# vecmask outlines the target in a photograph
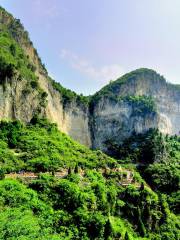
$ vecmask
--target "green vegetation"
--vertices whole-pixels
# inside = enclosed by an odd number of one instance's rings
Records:
[[[19,80],[23,79],[23,78],[27,80],[27,85],[24,91],[25,94],[29,93],[33,89],[38,89],[38,91],[41,91],[38,85],[36,74],[35,76],[36,67],[31,61],[30,63],[29,56],[25,55],[21,45],[29,46],[33,47],[29,39],[28,32],[24,30],[24,28],[19,19],[14,19],[13,16],[8,13],[2,8],[0,8],[0,75],[1,83],[3,83],[7,77],[9,79],[13,76],[17,74]],[[89,97],[86,97],[81,94],[79,95],[72,91],[63,87],[58,83],[53,80],[47,76],[47,71],[45,68],[44,64],[42,64],[41,60],[38,56],[37,50],[33,48],[35,56],[36,55],[43,70],[43,74],[45,73],[54,88],[59,91],[62,97],[62,100],[64,107],[68,104],[72,102],[76,102],[80,105],[86,107],[89,102]],[[42,105],[44,106],[47,104],[43,102]],[[8,19],[8,20],[4,22],[4,19]]]
[[[12,83],[18,81],[24,81],[22,85],[24,85],[22,90],[22,94],[25,95],[31,94],[33,91],[37,91],[37,94],[39,98],[39,104],[41,107],[45,107],[47,103],[47,94],[40,87],[38,82],[38,78],[35,73],[36,68],[29,58],[25,53],[21,46],[21,43],[16,39],[15,34],[17,28],[22,30],[22,34],[24,31],[20,23],[16,20],[13,21],[10,16],[10,20],[7,25],[0,22],[0,84],[2,84],[5,90],[6,82]],[[0,8],[0,14],[4,11]],[[25,34],[26,38],[28,38],[28,34]],[[21,33],[18,34],[22,35]],[[13,31],[14,28],[14,33]]]
[[[118,159],[126,159],[127,162],[146,164],[151,164],[151,163],[163,161],[167,156],[168,152],[172,152],[169,148],[167,151],[168,146],[166,142],[166,139],[169,139],[168,136],[165,138],[158,130],[154,129],[150,129],[149,131],[144,134],[137,134],[133,133],[131,137],[124,140],[122,144],[120,146],[111,139],[108,141],[106,143],[108,150],[109,154],[111,151],[113,156],[114,157]]]
[[[79,95],[72,91],[63,87],[62,86],[60,83],[56,82],[50,78],[49,77],[50,83],[51,81],[53,87],[60,93],[62,97],[63,105],[65,106],[69,103],[73,102],[73,101],[78,103],[78,104],[82,106],[84,105],[85,107],[88,106],[90,98],[82,95],[82,94]]]
[[[107,165],[112,166],[115,162],[113,159],[107,156],[100,151],[92,151],[85,147],[74,141],[64,134],[58,131],[55,124],[49,124],[47,120],[35,117],[31,120],[31,124],[26,126],[22,125],[19,121],[9,122],[2,121],[0,124],[0,137],[1,141],[0,144],[2,152],[1,155],[2,155],[0,165],[3,170],[7,172],[17,171],[22,170],[38,172],[54,171],[62,167],[64,168],[73,167],[78,164],[79,167],[86,168],[84,167],[93,168]]]
[[[112,81],[93,96],[92,95],[91,107],[92,109],[96,102],[102,98],[107,98],[107,97],[112,100],[117,101],[119,98],[119,94],[124,84],[129,83],[130,85],[129,87],[133,85],[136,81],[138,79],[143,79],[148,76],[153,82],[154,78],[155,77],[159,79],[159,80],[164,82],[166,81],[163,76],[161,76],[153,70],[144,68],[141,68],[124,75],[118,79],[114,81]],[[123,95],[122,98],[125,97],[125,98],[128,97]],[[134,97],[132,92],[132,97]]]
[[[62,240],[79,239],[112,240],[116,239],[127,240],[162,240],[178,240],[180,232],[179,206],[180,160],[180,138],[176,136],[172,137],[164,136],[156,130],[151,130],[147,133],[138,135],[134,134],[131,138],[125,140],[122,145],[115,144],[112,139],[106,142],[109,152],[115,159],[99,151],[93,151],[73,140],[58,130],[56,124],[51,124],[45,119],[34,116],[29,124],[25,125],[19,121],[0,121],[0,239],[15,240]],[[30,57],[26,55],[21,46],[32,46],[27,33],[18,19],[14,18],[0,7],[0,82],[3,86],[7,82],[11,83],[15,79],[26,82],[26,86],[23,90],[23,95],[38,90],[39,105],[45,107],[47,103],[47,93],[41,90],[38,84],[38,80],[35,74],[36,66],[30,61]],[[120,89],[126,81],[135,82],[137,76],[143,77],[148,74],[151,80],[156,76],[161,81],[165,81],[163,77],[148,69],[140,69],[125,75],[121,78],[105,87],[92,97],[84,97],[64,88],[58,83],[49,78],[52,85],[61,95],[64,108],[73,101],[83,107],[90,106],[91,111],[100,98],[108,98],[117,102],[122,101],[132,104],[135,114],[155,113],[156,109],[154,101],[151,97],[130,95],[118,97]],[[40,69],[47,77],[47,71],[39,58]],[[38,56],[34,48],[34,54]]]
[[[156,105],[153,98],[151,96],[139,95],[135,95],[136,93],[132,90],[135,88],[133,87],[137,85],[137,80],[144,80],[147,78],[151,80],[153,82],[155,78],[159,81],[165,82],[166,81],[163,76],[160,76],[159,74],[152,70],[144,68],[140,69],[138,69],[127,74],[126,74],[115,81],[112,81],[98,92],[90,98],[90,111],[93,112],[93,110],[97,102],[101,99],[108,99],[115,102],[115,103],[122,102],[132,104],[133,108],[134,109],[133,114],[141,114],[152,113],[156,112]],[[127,92],[127,89],[131,89],[129,90]]]
[[[105,97],[107,96],[110,99],[116,102],[126,102],[132,105],[134,110],[134,114],[141,114],[152,113],[156,112],[156,105],[154,100],[152,97],[143,95],[144,96],[136,96],[130,95],[131,96],[120,97],[116,96],[113,92],[107,91],[107,95],[103,93],[101,96]],[[65,106],[69,103],[73,102],[74,101],[78,103],[79,105],[87,107],[88,106],[90,107],[90,111],[93,111],[93,108],[99,99],[100,96],[97,94],[98,95],[91,96],[87,97],[82,95],[78,95],[74,92],[61,86],[60,84],[49,78],[51,82],[53,87],[58,91],[59,91],[62,97],[63,105]]]
[[[125,159],[122,161],[118,161],[119,163],[124,162],[134,163],[138,165],[138,169],[147,183],[151,186],[154,191],[166,194],[170,207],[175,213],[179,213],[178,207],[179,203],[180,171],[180,137],[176,136],[165,136],[161,134],[158,130],[153,129],[148,132],[144,134],[135,134],[131,137],[125,140],[122,145],[118,145],[110,141],[106,141],[110,155],[118,159]]]
[[[13,39],[20,45],[18,46],[29,47],[29,46],[33,47],[34,55],[36,55],[38,59],[39,63],[39,67],[43,70],[43,73],[47,74],[47,71],[39,56],[38,55],[37,51],[33,46],[33,45],[32,41],[30,41],[28,32],[24,29],[24,27],[20,21],[20,19],[16,19],[9,13],[4,9],[1,6],[0,9],[0,30],[4,30],[8,32]],[[33,70],[34,72],[35,68],[33,65]]]
[[[153,177],[154,171],[148,167],[145,171],[152,171],[147,175],[149,179],[154,180],[151,185],[157,193],[152,190],[141,177],[133,165],[123,164],[119,165],[119,160],[112,159],[99,151],[92,151],[85,147],[74,141],[64,134],[58,131],[55,124],[51,124],[45,119],[34,117],[29,125],[24,125],[18,121],[10,122],[1,121],[0,126],[0,174],[1,178],[0,183],[0,239],[96,239],[151,239],[155,240],[166,239],[178,240],[178,235],[179,221],[177,216],[172,213],[177,208],[178,204],[176,200],[179,196],[174,196],[176,188],[171,194],[167,194],[165,189],[161,187],[157,177],[163,178],[163,174]],[[18,172],[24,170],[25,172],[32,171],[38,173],[38,177],[34,180],[25,178],[13,179],[7,177],[6,173]],[[172,155],[176,147],[176,151],[172,158],[176,159],[179,155],[179,146],[174,139],[167,137],[166,138],[172,148],[168,153]],[[127,185],[123,185],[123,181],[127,181],[128,172],[132,173],[134,177]],[[61,179],[55,176],[56,171],[68,171]],[[154,163],[158,162],[152,153]],[[135,154],[132,150],[133,158]],[[156,185],[161,188],[157,189]]]
[[[155,113],[156,111],[156,105],[154,99],[152,97],[143,95],[144,96],[130,96],[120,97],[119,96],[118,101],[124,101],[130,103],[128,104],[132,104],[134,111],[133,109],[134,114],[138,114]]]
[[[5,80],[5,78],[9,78],[9,79],[14,75],[19,74],[19,79],[25,78],[26,79],[30,81],[31,80],[36,81],[37,79],[34,73],[34,69],[32,67],[32,63],[31,66],[28,59],[25,55],[22,49],[13,39],[8,32],[4,30],[5,31],[0,31],[0,72],[1,82]]]
[[[6,78],[10,79],[13,75],[17,74],[19,80],[24,78],[27,80],[27,84],[26,89],[23,90],[24,94],[30,93],[31,89],[38,89],[38,91],[41,91],[38,85],[36,74],[35,76],[36,67],[31,61],[30,63],[29,56],[25,55],[21,45],[33,47],[32,44],[29,39],[28,32],[24,30],[24,28],[19,19],[14,19],[13,16],[8,13],[2,8],[0,8],[0,77],[2,84]],[[93,111],[94,106],[101,97],[107,97],[112,100],[119,101],[127,101],[134,104],[134,113],[137,114],[144,111],[155,111],[156,109],[152,99],[149,97],[141,96],[137,97],[133,96],[129,96],[119,97],[119,90],[123,84],[136,78],[147,74],[153,79],[154,75],[163,81],[166,81],[162,76],[158,75],[155,71],[147,69],[139,69],[125,75],[119,79],[110,83],[93,96],[86,97],[81,94],[79,95],[72,91],[63,87],[58,83],[48,77],[49,80],[54,88],[59,91],[62,97],[63,106],[65,107],[72,102],[74,102],[88,110],[87,106],[90,106],[90,111]],[[40,65],[47,76],[47,72],[44,65],[41,63],[41,59],[39,59]],[[44,107],[46,106],[46,100],[44,100],[41,105]],[[36,50],[33,48],[35,55],[39,58]]]

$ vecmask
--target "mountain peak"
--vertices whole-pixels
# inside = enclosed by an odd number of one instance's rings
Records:
[[[134,70],[128,73],[127,73],[111,83],[110,84],[110,85],[117,84],[124,84],[129,82],[133,80],[144,80],[144,79],[152,81],[152,80],[156,81],[159,80],[164,83],[166,82],[166,79],[161,75],[154,70],[152,69],[144,68],[141,68]]]
[[[157,90],[156,91],[162,87],[166,87],[175,90],[179,91],[180,87],[180,85],[175,85],[167,82],[165,78],[154,70],[146,68],[139,68],[124,75],[117,79],[113,81],[112,81],[104,87],[94,95],[93,99],[98,99],[102,97],[113,97],[115,98],[120,96],[131,95],[152,95],[154,94],[154,90]]]
[[[25,54],[26,55],[27,55],[29,59],[33,64],[37,65],[40,70],[41,71],[45,74],[47,74],[47,71],[39,56],[37,51],[34,47],[32,42],[30,39],[28,31],[25,30],[23,25],[20,20],[15,18],[3,8],[1,6],[0,8],[0,30],[8,33],[13,40],[22,48]]]

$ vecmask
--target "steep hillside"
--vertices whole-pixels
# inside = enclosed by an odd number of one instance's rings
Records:
[[[6,65],[13,64],[14,73],[10,75],[5,75],[2,79],[1,75],[0,97],[1,119],[8,118],[12,119],[13,118],[19,119],[25,122],[30,121],[33,116],[38,113],[42,116],[45,116],[53,122],[57,123],[59,128],[64,132],[69,134],[75,139],[89,146],[91,143],[88,122],[89,111],[87,106],[88,98],[84,97],[64,88],[59,84],[55,83],[49,76],[37,53],[37,52],[29,38],[27,33],[18,19],[14,19],[13,16],[8,13],[2,8],[0,8],[0,27],[1,49],[1,53],[3,50],[3,58],[2,60]],[[18,50],[12,53],[10,50],[11,45]],[[33,77],[25,73],[29,72]],[[32,80],[37,82],[31,84]]]
[[[102,166],[106,167],[110,166],[112,167],[115,162],[115,160],[102,153],[101,151],[92,151],[88,148],[74,141],[63,133],[59,132],[58,131],[56,124],[51,124],[45,119],[40,119],[36,117],[33,117],[30,124],[25,126],[18,121],[10,122],[2,121],[0,124],[0,136],[1,142],[0,142],[2,149],[4,149],[1,153],[1,161],[0,165],[6,173],[23,170],[29,171],[40,172],[44,172],[50,170],[55,171],[56,169],[73,167],[77,164],[82,167],[94,168]]]
[[[42,240],[55,239],[59,240],[64,239],[70,240],[71,239],[106,239],[110,240],[117,239],[144,239],[161,240],[159,239],[178,240],[179,218],[173,213],[178,213],[178,195],[173,188],[171,194],[168,190],[169,186],[167,181],[158,186],[160,191],[156,193],[146,183],[141,177],[133,165],[119,164],[120,160],[116,160],[109,157],[99,151],[92,151],[76,142],[71,139],[63,133],[59,132],[55,124],[51,124],[45,119],[33,118],[30,124],[25,125],[18,121],[0,123],[0,197],[1,201],[0,206],[0,239],[37,239]],[[164,178],[163,167],[161,167],[162,172],[158,176],[154,176],[156,165],[153,165],[147,169],[149,175],[149,179],[153,179],[152,187],[156,188],[158,181]],[[173,174],[172,180],[176,180],[179,172]],[[180,140],[178,138],[171,143],[173,145]],[[135,154],[129,150],[129,153]]]
[[[50,78],[33,45],[19,20],[15,18],[0,7],[0,73],[0,119],[19,119],[24,122],[29,122],[35,114],[46,117],[52,122],[56,122],[60,130],[66,133],[76,140],[85,145],[105,151],[107,151],[106,141],[117,139],[117,143],[120,143],[134,132],[139,133],[143,133],[152,128],[157,128],[163,133],[167,133],[172,135],[180,133],[180,86],[167,83],[165,79],[154,71],[147,69],[139,69],[125,75],[119,79],[110,83],[93,96],[89,97],[78,95],[70,90],[63,88],[61,85]]]
[[[138,70],[126,75],[105,87],[99,92],[90,98],[80,96],[69,90],[65,89],[48,77],[47,72],[31,42],[29,39],[28,34],[24,29],[19,20],[15,19],[4,10],[0,9],[0,23],[1,65],[11,69],[1,74],[1,92],[0,90],[1,100],[0,104],[1,110],[1,119],[8,118],[13,119],[15,118],[27,122],[36,114],[49,118],[52,122],[56,122],[61,130],[85,145],[106,150],[105,142],[113,137],[120,141],[129,136],[134,132],[143,132],[151,128],[159,128],[162,132],[172,134],[179,133],[180,120],[179,111],[180,92],[178,87],[166,83],[164,79],[152,70],[144,69]]]

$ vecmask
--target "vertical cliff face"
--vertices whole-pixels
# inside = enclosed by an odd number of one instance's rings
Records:
[[[63,97],[60,92],[55,89],[52,85],[50,81],[45,76],[39,75],[40,83],[41,88],[48,93],[47,100],[47,105],[45,111],[45,115],[49,120],[54,122],[58,124],[59,129],[65,133],[69,134],[71,137],[83,144],[89,146],[91,146],[91,141],[89,125],[89,112],[88,105],[85,105],[80,103],[75,99],[66,103],[63,102]]]
[[[26,82],[22,80],[21,82],[19,81],[15,78],[14,77],[11,81],[7,79],[7,80],[2,87],[2,85],[0,85],[0,119],[18,119],[25,122],[29,122],[35,114],[42,113],[44,112],[44,110],[41,106],[41,97],[38,91],[34,91],[29,94],[24,90],[26,87]]]
[[[92,128],[92,142],[94,148],[99,148],[102,150],[106,150],[106,142],[112,140],[118,143],[120,143],[125,139],[129,137],[133,132],[140,133],[146,131],[150,128],[156,128],[158,123],[158,118],[156,113],[152,113],[150,112],[142,115],[135,112],[132,104],[126,101],[119,102],[113,101],[109,99],[101,99],[96,106],[94,110],[93,117]]]
[[[175,86],[167,83],[164,78],[152,70],[146,69],[139,69],[124,76],[116,81],[111,83],[95,95],[95,100],[93,104],[93,112],[92,110],[93,118],[92,124],[93,140],[93,147],[103,149],[101,150],[106,150],[106,142],[110,140],[120,143],[126,138],[128,138],[133,132],[140,133],[146,132],[149,128],[159,128],[160,131],[165,134],[179,134],[180,130],[180,90],[179,86]]]
[[[48,74],[37,53],[37,52],[29,38],[27,33],[18,19],[14,19],[13,16],[6,12],[4,9],[0,8],[0,44],[2,49],[0,56],[3,56],[4,61],[9,67],[12,63],[14,68],[13,75],[14,76],[2,78],[0,74],[0,119],[9,119],[16,118],[26,122],[30,121],[32,117],[36,114],[47,117],[51,121],[57,123],[59,129],[68,134],[72,137],[85,145],[90,146],[91,142],[89,128],[89,115],[88,106],[77,100],[79,96],[72,92],[61,87],[62,91],[58,91],[52,84],[52,80],[49,78]],[[16,55],[9,54],[12,43],[17,49],[21,48],[21,52],[17,51]],[[69,102],[64,103],[64,98],[66,98],[66,90],[72,98]],[[27,72],[31,72],[29,75],[24,73],[24,68]],[[22,54],[24,62],[21,64]],[[35,84],[31,82],[32,80],[36,83]]]
[[[171,134],[179,134],[180,130],[180,87],[167,83],[164,78],[152,70],[146,69],[140,69],[127,74],[106,86],[90,98],[84,97],[64,88],[52,80],[49,76],[37,53],[29,39],[28,34],[24,29],[19,20],[15,19],[9,14],[4,9],[0,8],[0,119],[19,119],[25,122],[29,122],[35,114],[46,117],[51,121],[57,123],[59,129],[68,134],[76,140],[83,144],[106,151],[106,142],[110,140],[120,143],[134,132],[139,133],[145,132],[150,128],[159,128],[160,132]]]

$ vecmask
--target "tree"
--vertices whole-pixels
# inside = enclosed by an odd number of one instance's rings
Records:
[[[7,63],[7,61],[2,57],[0,57],[0,82],[3,83],[7,77],[9,80],[14,74],[15,70],[15,66],[11,63]]]
[[[1,167],[0,172],[0,180],[3,180],[5,178],[5,174],[3,169]]]
[[[107,240],[110,238],[108,237],[112,237],[113,233],[112,225],[109,218],[108,219],[105,225],[104,234],[104,239]]]
[[[79,170],[78,163],[76,163],[74,171],[75,174],[78,174],[79,172]]]
[[[13,56],[17,55],[16,54],[16,48],[14,44],[11,44],[10,47],[10,51]]]
[[[72,168],[70,166],[68,169],[68,175],[71,175],[72,173]]]
[[[4,220],[0,222],[0,239],[37,239],[41,230],[38,219],[34,216],[33,212],[29,210],[23,210],[20,208],[8,208],[3,211],[0,212],[0,218]]]
[[[142,182],[140,187],[140,191],[143,191],[144,189],[144,183]]]
[[[124,237],[124,240],[130,240],[127,230]]]

